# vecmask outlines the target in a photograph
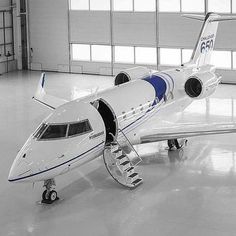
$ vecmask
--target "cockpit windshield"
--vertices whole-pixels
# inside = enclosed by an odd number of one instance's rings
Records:
[[[66,137],[67,126],[66,124],[60,125],[56,125],[50,124],[42,135],[40,139],[40,140],[51,139],[55,139],[62,138]]]
[[[56,124],[44,124],[44,123],[38,128],[34,134],[34,137],[38,139],[39,140],[43,140],[56,139],[67,138],[85,134],[91,132],[92,130],[90,123],[88,120],[82,120],[84,121],[70,123]]]
[[[75,123],[69,124],[69,128],[68,135],[69,137],[77,135],[79,135],[92,131],[92,129],[88,120],[84,120],[86,121],[83,121]]]

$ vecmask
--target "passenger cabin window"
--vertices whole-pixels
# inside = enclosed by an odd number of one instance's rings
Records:
[[[61,125],[49,125],[46,130],[41,137],[40,140],[51,139],[65,138],[66,137],[67,125],[65,124]]]
[[[77,122],[79,123],[70,124],[69,127],[68,136],[71,137],[69,136],[81,135],[89,132],[92,131],[91,125],[90,124],[88,120],[84,120],[86,121]]]

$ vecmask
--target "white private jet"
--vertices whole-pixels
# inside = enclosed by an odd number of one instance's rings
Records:
[[[216,90],[221,78],[215,71],[215,66],[210,65],[210,58],[214,45],[219,21],[236,19],[230,16],[221,16],[214,13],[208,13],[205,17],[198,15],[186,15],[187,17],[204,21],[201,31],[190,61],[181,67],[160,72],[150,70],[144,67],[138,67],[122,71],[115,78],[115,86],[104,91],[71,101],[66,101],[46,94],[44,88],[46,74],[42,74],[34,99],[44,105],[53,110],[26,142],[16,157],[11,167],[8,179],[11,182],[29,182],[44,181],[45,190],[42,195],[42,202],[51,203],[58,199],[57,193],[54,189],[55,182],[54,178],[102,155],[107,169],[113,178],[122,185],[133,188],[143,182],[135,170],[136,166],[141,160],[133,145],[137,144],[167,140],[169,148],[181,148],[177,139],[193,136],[236,132],[236,125],[231,123],[226,124],[218,123],[213,124],[178,125],[175,122],[183,110],[196,99],[203,99],[211,95]]]

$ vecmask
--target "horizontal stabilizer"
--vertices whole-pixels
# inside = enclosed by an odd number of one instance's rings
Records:
[[[213,19],[209,21],[212,22],[219,21],[217,22],[222,21],[236,20],[236,16],[221,16],[221,17],[217,19]]]
[[[223,16],[212,13],[208,13],[205,17],[205,15],[191,14],[182,14],[181,16],[185,17],[186,18],[198,20],[203,21],[205,21],[210,15],[212,19],[209,19],[209,22],[217,22],[221,21],[236,20],[236,16]],[[212,17],[213,16],[215,17]]]
[[[69,101],[60,98],[54,97],[56,96],[49,95],[45,92],[44,88],[45,84],[46,74],[44,73],[43,72],[39,81],[37,89],[35,95],[33,97],[34,100],[46,106],[51,109],[54,109],[68,102]]]
[[[198,20],[203,21],[205,20],[205,15],[190,14],[182,14],[181,16],[185,17],[186,18]]]

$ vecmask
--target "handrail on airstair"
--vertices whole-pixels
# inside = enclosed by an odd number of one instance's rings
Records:
[[[118,129],[124,137],[126,142],[128,143],[128,145],[135,154],[137,159],[139,160],[135,162],[131,160],[128,154],[129,153],[126,153],[124,149],[115,136],[111,133],[109,133],[113,138],[116,142],[122,151],[123,150],[125,152],[128,159],[133,165],[134,166],[138,165],[142,160],[137,152],[134,148],[132,144],[131,143],[128,138],[121,129]]]
[[[113,134],[113,133],[110,132],[109,134],[111,135],[116,142],[120,149],[123,150],[121,145]],[[128,160],[131,162],[130,158],[127,156]]]
[[[135,167],[139,162],[140,164],[141,159],[126,136],[124,141],[126,145],[120,144],[121,140],[118,141],[116,137],[111,133],[109,133],[113,138],[113,142],[109,143],[105,149],[104,148],[103,156],[104,162],[107,169],[109,173],[113,178],[115,180],[120,184],[126,187],[133,188],[137,187],[137,186],[143,182],[142,178],[140,178],[139,174],[135,171]],[[125,150],[125,147],[128,147],[128,151]],[[130,145],[131,147],[128,146]]]
[[[135,152],[137,156],[141,159],[139,156],[139,155],[135,149],[134,148],[130,141],[123,131],[123,129],[122,131],[119,127],[118,131],[120,131],[128,142],[133,151]]]

